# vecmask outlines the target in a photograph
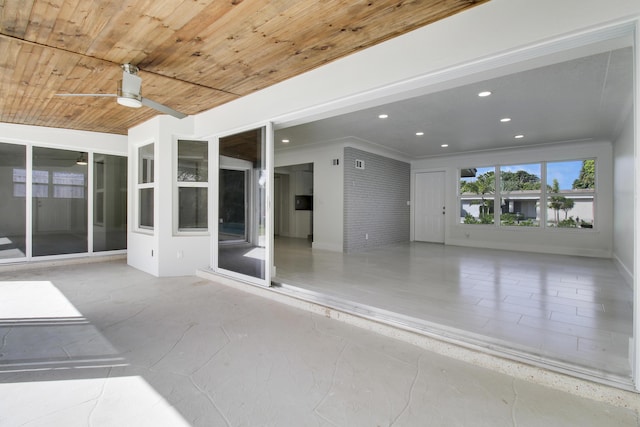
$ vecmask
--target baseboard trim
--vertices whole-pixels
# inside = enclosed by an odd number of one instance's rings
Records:
[[[633,274],[627,267],[618,257],[615,253],[613,256],[614,265],[615,264],[619,272],[620,272],[624,279],[631,289],[633,289]]]
[[[100,255],[95,255],[89,256],[85,255],[61,258],[59,259],[34,260],[0,264],[0,272],[47,268],[69,265],[80,264],[84,264],[113,261],[118,260],[127,260],[127,253],[114,253],[116,254]]]

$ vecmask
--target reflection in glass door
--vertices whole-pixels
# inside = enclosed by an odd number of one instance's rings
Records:
[[[93,169],[94,173],[93,186],[93,252],[99,252],[104,251],[123,250],[127,248],[127,158],[120,156],[97,154],[94,156]]]
[[[246,193],[246,179],[247,171],[243,170],[223,169],[221,167],[219,177],[219,240],[226,242],[236,241],[237,242],[246,242],[247,238],[246,231],[247,227],[246,204],[247,200]]]
[[[219,151],[218,220],[217,256],[213,266],[234,276],[244,277],[261,284],[267,284],[270,279],[267,269],[268,261],[267,217],[268,171],[266,159],[266,128],[260,128],[220,138],[218,147]]]
[[[88,251],[88,233],[87,220],[88,216],[87,197],[87,153],[39,147],[33,147],[32,197],[32,256],[38,256],[83,253]]]
[[[0,259],[25,258],[26,252],[26,146],[0,143],[0,190],[0,229]]]

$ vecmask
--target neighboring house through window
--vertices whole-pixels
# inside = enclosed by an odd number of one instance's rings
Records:
[[[464,224],[495,224],[501,226],[513,226],[559,228],[593,229],[595,218],[596,180],[596,159],[585,159],[555,162],[546,162],[527,164],[461,168],[459,178],[460,222]]]

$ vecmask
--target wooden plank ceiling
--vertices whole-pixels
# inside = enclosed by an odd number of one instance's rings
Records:
[[[267,1],[249,0],[0,0],[0,122],[126,134],[128,129],[158,114],[155,110],[145,107],[134,109],[120,106],[110,97],[57,97],[55,93],[98,93],[113,94],[122,75],[120,64],[132,63],[141,69],[143,96],[188,114],[199,113],[325,64],[336,59],[446,17],[488,0],[271,0]]]

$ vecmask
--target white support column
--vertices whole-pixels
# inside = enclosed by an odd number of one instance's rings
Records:
[[[635,220],[633,226],[634,239],[633,284],[633,332],[632,345],[630,353],[633,379],[636,390],[640,391],[640,340],[638,336],[640,332],[640,284],[638,278],[638,269],[640,266],[639,258],[640,254],[640,227]],[[640,109],[640,83],[639,79],[640,65],[640,56],[638,51],[640,44],[640,20],[636,20],[635,24],[634,67],[634,110],[633,114],[634,122],[634,143],[635,147],[634,152],[634,219],[640,217],[640,198],[638,193],[640,189],[640,152],[639,139]]]

